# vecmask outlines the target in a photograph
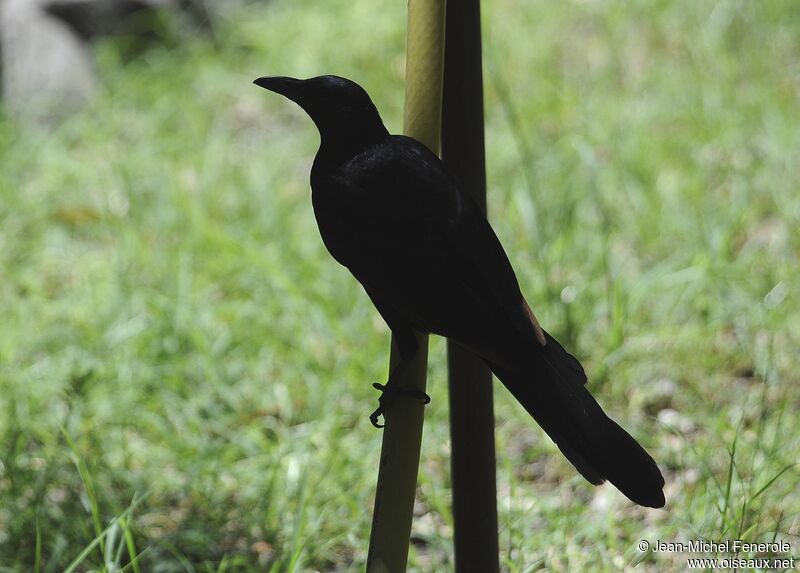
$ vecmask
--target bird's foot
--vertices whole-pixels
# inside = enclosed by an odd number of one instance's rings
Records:
[[[374,383],[373,387],[382,392],[379,398],[379,406],[370,416],[370,420],[373,426],[377,428],[382,428],[385,424],[378,424],[379,416],[384,415],[387,405],[399,395],[403,395],[418,399],[424,404],[430,403],[431,399],[426,393],[418,390],[408,389],[388,384],[384,385],[379,383]]]

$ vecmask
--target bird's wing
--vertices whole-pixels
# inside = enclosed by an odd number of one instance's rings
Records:
[[[439,158],[420,142],[406,136],[393,136],[385,141],[380,148],[353,161],[339,180],[343,193],[351,197],[351,209],[359,209],[363,219],[377,221],[390,232],[378,233],[381,237],[414,236],[418,259],[431,256],[430,251],[437,248],[440,257],[455,262],[449,268],[458,270],[456,280],[493,312],[501,312],[529,344],[543,349],[545,354],[564,366],[565,374],[582,383],[586,383],[586,376],[581,364],[542,328],[523,296],[511,264],[496,234],[472,197],[462,189],[443,167]],[[410,247],[407,242],[398,245],[403,252]],[[358,277],[359,271],[351,266],[351,270]]]
[[[478,293],[481,298],[492,303],[493,308],[504,309],[508,317],[527,335],[533,335],[540,345],[545,345],[545,335],[522,295],[516,276],[505,252],[494,231],[472,197],[460,189],[457,183],[443,168],[440,159],[421,143],[409,137],[393,136],[386,141],[378,152],[352,162],[339,182],[358,195],[360,204],[371,211],[373,219],[422,232],[425,236],[424,243],[446,250],[447,257],[457,261],[460,274],[459,280]]]

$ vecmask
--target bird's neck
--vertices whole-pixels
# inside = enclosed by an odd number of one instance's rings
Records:
[[[368,148],[382,141],[390,134],[381,122],[376,124],[359,126],[356,130],[352,125],[346,128],[331,130],[320,129],[320,146],[317,156],[318,160],[328,165],[337,166],[353,158]]]

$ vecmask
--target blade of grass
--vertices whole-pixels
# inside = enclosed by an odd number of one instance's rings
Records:
[[[35,544],[34,571],[36,573],[41,573],[41,563],[42,541],[41,533],[40,528],[37,521],[35,535],[36,533]]]
[[[92,478],[88,468],[79,453],[76,445],[64,426],[60,426],[61,431],[69,447],[72,459],[77,469],[89,501],[92,518],[96,539],[99,542],[101,558],[105,559],[105,545],[103,541],[103,536],[100,535],[103,530],[100,515],[99,506]]]

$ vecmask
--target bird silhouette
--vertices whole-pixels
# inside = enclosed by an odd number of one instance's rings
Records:
[[[359,281],[394,335],[400,358],[386,385],[375,385],[387,396],[403,392],[396,382],[419,348],[413,331],[443,335],[478,355],[558,446],[575,468],[593,485],[608,480],[630,499],[643,506],[662,507],[664,480],[653,458],[624,430],[608,417],[587,389],[584,368],[539,323],[525,299],[508,258],[490,224],[469,194],[465,193],[432,151],[411,137],[389,134],[367,92],[352,80],[328,75],[303,80],[286,77],[261,77],[253,83],[296,102],[311,118],[320,132],[320,145],[311,170],[312,205],[322,239],[330,254]]]

